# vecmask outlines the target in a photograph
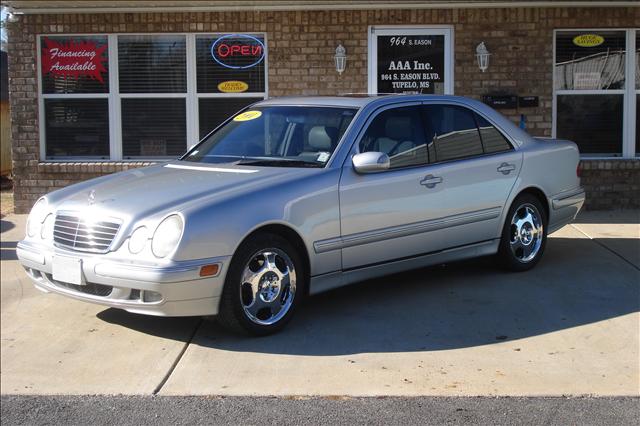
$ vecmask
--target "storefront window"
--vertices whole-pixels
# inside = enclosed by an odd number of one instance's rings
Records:
[[[159,157],[177,157],[186,151],[186,114],[185,99],[179,98],[124,98],[122,102],[122,130],[123,158],[142,157],[146,158]]]
[[[263,99],[264,98],[248,98],[242,97],[240,98],[203,98],[199,99],[199,136],[202,138],[219,125],[231,115],[249,105]]]
[[[248,105],[266,97],[267,87],[266,46],[264,34],[112,34],[114,35],[44,36],[39,37],[41,77],[40,112],[45,121],[41,132],[43,156],[48,159],[73,159],[104,160],[174,158],[180,155],[229,116]]]
[[[109,93],[108,54],[107,36],[85,36],[57,37],[43,37],[41,41],[42,93],[47,94],[76,94]]]
[[[263,35],[242,34],[218,35],[196,35],[196,64],[199,129],[199,138],[203,137],[225,120],[229,115],[253,103],[266,97],[266,48]]]
[[[87,158],[104,159],[109,157],[109,126],[108,99],[44,99],[45,119],[46,149],[46,158],[74,157],[81,156]]]
[[[556,33],[555,85],[557,90],[605,90],[624,89],[625,81],[626,31],[586,31],[564,31]]]
[[[80,157],[94,159],[102,159],[109,158],[109,120],[108,109],[109,73],[108,40],[106,36],[53,36],[40,38],[40,64],[42,95],[42,113],[45,123],[44,134],[46,158],[69,158]]]
[[[620,155],[623,135],[623,95],[557,95],[557,129],[558,137],[578,142],[582,154]]]
[[[625,108],[627,96],[631,96],[633,81],[627,83],[626,62],[636,59],[627,53],[626,39],[628,34],[626,30],[601,30],[586,30],[556,31],[555,37],[554,88],[555,124],[555,137],[572,140],[577,143],[583,156],[621,156],[630,150],[623,124],[627,120],[636,121]]]
[[[126,35],[118,36],[119,86],[120,94],[125,96],[121,99],[122,151],[123,158],[128,159],[138,157],[148,158],[159,157],[177,157],[187,149],[186,95],[187,89],[186,62],[186,35]],[[170,94],[175,97],[168,98],[153,96],[160,94]]]
[[[120,93],[186,93],[187,82],[186,77],[186,37],[182,35],[175,36],[171,35],[127,35],[118,37],[119,85]]]

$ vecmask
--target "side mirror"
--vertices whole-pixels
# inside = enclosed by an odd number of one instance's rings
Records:
[[[379,152],[366,152],[357,154],[352,157],[352,163],[354,168],[357,173],[365,174],[366,173],[374,173],[388,170],[390,166],[390,159],[387,154]]]

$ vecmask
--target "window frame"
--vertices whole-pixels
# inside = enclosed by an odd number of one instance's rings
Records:
[[[269,54],[267,32],[242,32],[246,34],[261,37],[265,45],[264,66],[264,92],[218,93],[198,93],[196,75],[196,36],[218,36],[230,34],[232,32],[153,32],[149,33],[137,32],[107,33],[94,32],[96,33],[40,33],[36,37],[37,63],[38,128],[39,136],[39,162],[122,162],[163,161],[177,157],[141,157],[123,158],[121,100],[129,98],[184,98],[186,111],[186,152],[199,142],[199,98],[206,98],[267,98],[269,85]],[[163,35],[182,36],[186,37],[186,71],[187,85],[185,93],[131,93],[121,94],[119,90],[118,36],[161,36]],[[42,78],[42,39],[48,37],[84,37],[107,37],[108,53],[109,89],[108,93],[44,94]],[[108,99],[109,143],[109,153],[108,158],[73,156],[46,158],[46,121],[44,104],[46,99],[99,99]]]
[[[425,103],[418,101],[413,102],[395,103],[382,106],[371,113],[359,130],[357,136],[352,140],[354,141],[350,152],[361,153],[360,148],[360,144],[366,133],[373,122],[379,115],[389,110],[410,107],[418,108],[418,113],[421,118],[423,117],[423,113],[422,108]],[[427,161],[423,164],[417,164],[394,168],[390,168],[386,170],[382,172],[384,173],[394,172],[422,167],[427,167],[432,163],[429,163],[429,157],[427,153]],[[355,121],[355,116],[354,119],[350,125]],[[425,138],[425,147],[427,142]],[[423,128],[423,135],[425,136]]]
[[[581,159],[625,159],[634,158],[640,154],[635,151],[635,128],[636,94],[640,94],[640,89],[636,88],[635,78],[636,64],[636,33],[640,33],[640,28],[558,28],[553,30],[552,45],[553,52],[552,57],[552,138],[557,138],[557,118],[558,114],[557,103],[558,95],[564,96],[579,95],[623,95],[622,147],[620,154],[614,156],[603,154],[581,154]],[[582,90],[568,89],[556,90],[556,79],[555,75],[557,39],[557,34],[564,32],[585,32],[616,31],[625,33],[625,89],[604,89]]]
[[[492,156],[496,156],[511,153],[519,149],[519,144],[516,143],[513,138],[491,119],[473,107],[459,102],[453,101],[430,100],[428,101],[420,101],[397,103],[382,106],[371,112],[369,116],[359,130],[354,139],[349,152],[353,154],[360,154],[360,143],[373,120],[380,114],[390,109],[414,106],[420,108],[420,115],[424,121],[425,106],[448,106],[459,107],[469,111],[472,115],[478,131],[483,153],[475,156],[454,159],[442,161],[432,161],[431,156],[427,155],[427,162],[423,165],[415,165],[407,166],[385,170],[384,172],[391,172],[419,167],[425,167],[470,160]],[[487,153],[485,152],[484,145],[479,127],[477,117],[481,117],[494,127],[507,142],[509,146],[509,150]],[[426,131],[423,126],[423,132],[426,139]],[[425,141],[428,146],[428,141]]]

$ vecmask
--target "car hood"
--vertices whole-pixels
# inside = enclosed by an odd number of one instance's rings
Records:
[[[51,194],[51,201],[57,210],[80,211],[112,216],[129,221],[170,211],[179,211],[182,205],[201,199],[219,200],[294,179],[319,171],[319,169],[285,168],[277,167],[254,167],[196,163],[181,161],[175,161],[169,163],[131,170],[80,183]]]

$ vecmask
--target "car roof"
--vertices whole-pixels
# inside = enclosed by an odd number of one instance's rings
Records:
[[[426,95],[404,94],[347,94],[340,96],[303,96],[281,97],[270,98],[260,102],[257,104],[266,106],[285,105],[318,106],[327,106],[350,107],[360,108],[372,103],[381,105],[399,102],[421,101],[456,100],[460,102],[468,102],[469,98],[447,95]]]
[[[480,113],[512,137],[518,146],[532,139],[525,131],[521,129],[506,117],[480,101],[466,97],[449,95],[391,94],[348,94],[343,96],[306,96],[270,98],[255,104],[259,106],[329,106],[361,109],[367,107],[376,108],[397,103],[412,102],[446,102],[466,106]]]

